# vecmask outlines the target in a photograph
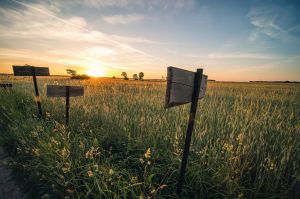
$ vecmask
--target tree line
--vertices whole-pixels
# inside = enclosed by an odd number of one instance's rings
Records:
[[[133,79],[136,80],[141,80],[142,81],[144,77],[144,73],[142,72],[138,73],[140,74],[133,74]],[[124,79],[125,80],[129,80],[128,76],[126,72],[122,72],[121,75]]]
[[[84,74],[78,74],[76,70],[70,69],[66,69],[67,75],[68,73],[71,77],[71,79],[86,79],[91,78],[88,75]],[[144,74],[143,72],[139,72],[139,74],[133,74],[133,80],[138,80],[143,81],[144,79]],[[126,72],[122,72],[121,75],[122,76],[124,80],[129,80],[128,76]],[[115,78],[115,76],[112,77]]]

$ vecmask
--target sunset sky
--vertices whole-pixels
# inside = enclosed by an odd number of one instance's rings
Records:
[[[51,74],[65,74],[65,68],[72,68],[77,70],[81,73],[92,73],[107,76],[119,76],[123,70],[130,76],[143,70],[146,78],[160,78],[166,75],[166,66],[174,66],[192,70],[199,68],[204,68],[204,72],[212,79],[230,81],[267,80],[293,80],[300,81],[300,1],[294,0],[152,0],[57,0],[33,1],[0,0],[0,73],[12,73],[12,65],[22,65],[27,64],[39,66],[49,66]]]

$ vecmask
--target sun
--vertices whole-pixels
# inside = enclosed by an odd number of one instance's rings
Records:
[[[93,68],[89,68],[85,73],[90,76],[93,77],[103,77],[105,74],[105,70],[103,68],[99,67],[91,67]]]

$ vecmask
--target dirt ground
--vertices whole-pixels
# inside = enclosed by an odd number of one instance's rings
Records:
[[[2,147],[0,147],[0,199],[20,199],[24,198],[24,197],[19,188],[16,184],[11,176],[11,170],[7,168],[8,157],[4,151]]]

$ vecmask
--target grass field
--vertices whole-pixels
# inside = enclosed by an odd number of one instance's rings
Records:
[[[44,120],[36,118],[37,109],[33,96],[34,92],[31,79],[10,79],[14,86],[12,90],[0,89],[0,135],[1,143],[12,157],[11,166],[21,178],[26,178],[24,187],[32,198],[176,198],[176,184],[190,105],[185,105],[167,109],[163,109],[166,86],[166,82],[141,82],[106,79],[94,79],[83,81],[39,78],[39,86],[41,93],[42,106],[46,116]],[[300,84],[233,83],[209,82],[206,97],[200,101],[193,135],[186,179],[183,191],[184,198],[292,198],[299,195],[300,165]],[[70,98],[70,127],[65,127],[64,122],[65,104],[64,99],[45,97],[46,84],[58,84],[83,85],[85,89],[85,97]]]

